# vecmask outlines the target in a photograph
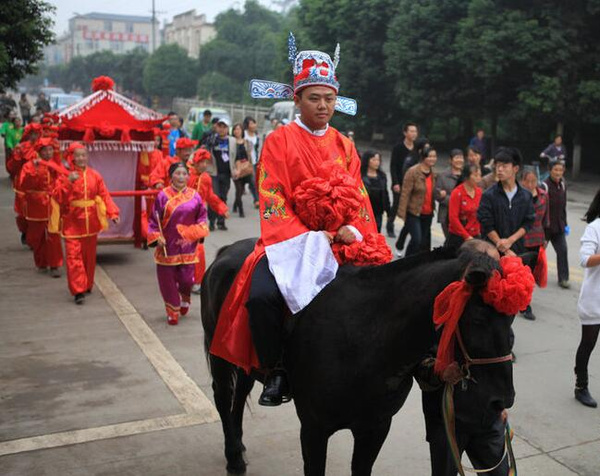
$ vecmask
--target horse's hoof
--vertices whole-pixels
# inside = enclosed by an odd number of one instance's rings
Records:
[[[246,472],[246,464],[242,459],[241,461],[233,463],[228,463],[226,468],[229,475],[230,474],[245,474]]]

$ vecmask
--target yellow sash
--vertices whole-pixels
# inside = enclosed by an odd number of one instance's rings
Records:
[[[102,230],[108,229],[107,209],[106,205],[101,196],[97,195],[94,200],[74,200],[70,202],[72,206],[76,207],[85,208],[93,206],[96,206],[98,218],[101,224]]]

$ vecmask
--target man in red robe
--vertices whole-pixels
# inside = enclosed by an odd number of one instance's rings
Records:
[[[360,160],[353,143],[328,124],[336,107],[339,84],[335,76],[335,64],[325,53],[310,51],[294,53],[294,102],[301,112],[294,122],[271,133],[265,141],[257,170],[261,226],[261,236],[252,254],[246,259],[222,307],[211,349],[212,353],[245,369],[257,368],[266,372],[265,386],[258,404],[274,407],[290,399],[287,380],[281,364],[283,349],[283,322],[286,306],[292,314],[299,313],[335,277],[340,264],[349,263],[359,265],[386,263],[391,259],[391,253],[382,236],[378,234],[370,203],[360,175]]]
[[[59,230],[65,241],[67,277],[69,288],[76,304],[83,304],[86,293],[90,293],[93,289],[96,260],[97,234],[108,228],[108,218],[115,223],[119,223],[119,210],[112,199],[101,175],[88,166],[88,151],[82,144],[75,142],[69,146],[67,153],[72,172],[67,177],[61,176],[56,182],[52,197],[60,207],[60,222],[55,213],[56,208],[53,203],[53,215],[50,220],[49,231],[54,232]]]
[[[21,233],[21,240],[22,244],[26,244],[27,240],[26,236],[28,223],[23,212],[24,200],[25,196],[20,186],[20,178],[21,170],[25,163],[36,158],[37,154],[35,148],[35,144],[39,138],[42,132],[42,127],[40,124],[30,123],[25,127],[21,142],[14,150],[7,162],[6,167],[10,175],[13,185],[13,189],[15,193],[14,208],[16,216],[17,227]]]
[[[38,156],[26,162],[21,169],[19,188],[24,193],[23,207],[22,211],[27,222],[27,244],[32,248],[36,267],[42,271],[49,267],[51,276],[56,278],[60,277],[59,269],[63,263],[63,259],[60,234],[48,232],[48,223],[51,214],[50,197],[56,178],[56,173],[47,164],[52,161],[55,153],[56,141],[48,137],[37,140],[35,146]]]

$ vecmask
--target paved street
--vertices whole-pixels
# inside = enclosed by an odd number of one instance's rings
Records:
[[[211,383],[205,360],[198,297],[194,297],[192,312],[175,327],[167,327],[151,252],[134,249],[132,245],[101,245],[98,250],[97,285],[83,306],[74,306],[64,276],[57,280],[35,271],[30,251],[21,246],[12,211],[13,194],[0,159],[0,328],[0,476],[104,476],[115,475],[174,476],[178,475],[225,476],[221,429],[212,401]],[[555,251],[549,249],[550,273],[548,288],[534,292],[533,308],[539,319],[533,323],[518,317],[515,322],[517,364],[515,368],[516,403],[509,416],[515,431],[519,473],[526,476],[598,476],[600,465],[600,410],[586,409],[573,399],[573,365],[580,327],[575,308],[583,271],[578,266],[578,242],[585,224],[580,220],[598,183],[581,183],[571,186],[569,206],[571,233],[568,237],[573,288],[564,291],[556,285]],[[255,389],[246,414],[245,429],[249,476],[276,476],[302,474],[298,421],[292,403],[272,410],[257,406],[259,388]],[[395,417],[392,429],[374,469],[376,475],[429,475],[429,451],[425,440],[419,388],[415,386],[405,406]],[[245,219],[234,217],[228,222],[230,232],[215,231],[207,240],[207,260],[210,264],[219,247],[258,233],[258,215],[251,209]],[[334,435],[329,446],[328,475],[348,475],[352,446],[349,432]],[[600,349],[590,362],[590,385],[592,393],[600,398]],[[441,244],[441,230],[435,224],[434,243]],[[250,196],[245,196],[246,208],[250,208]]]

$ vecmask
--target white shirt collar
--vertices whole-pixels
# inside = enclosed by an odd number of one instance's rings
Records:
[[[294,122],[300,127],[308,132],[312,135],[319,137],[320,137],[324,136],[327,132],[329,127],[328,123],[324,129],[316,130],[314,131],[310,129],[301,121],[300,116],[301,115],[297,114]]]

